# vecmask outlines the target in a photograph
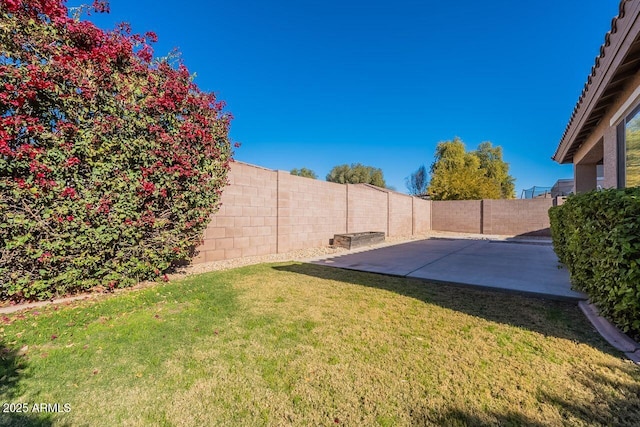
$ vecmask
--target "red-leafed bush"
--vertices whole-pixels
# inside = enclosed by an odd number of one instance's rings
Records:
[[[177,263],[188,261],[211,214],[217,209],[232,155],[228,134],[231,116],[223,112],[224,103],[216,100],[214,95],[200,91],[183,64],[175,66],[167,60],[154,60],[150,44],[156,40],[155,34],[135,35],[125,25],[114,31],[104,31],[87,21],[71,18],[63,0],[0,0],[0,269],[0,299],[42,299],[96,287],[124,287],[138,280],[159,277]],[[100,12],[109,11],[106,1],[94,1],[93,10]]]

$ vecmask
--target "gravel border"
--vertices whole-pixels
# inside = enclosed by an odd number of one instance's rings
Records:
[[[255,264],[274,262],[315,260],[345,253],[356,253],[393,245],[432,238],[447,238],[483,240],[511,241],[524,243],[531,242],[550,243],[551,239],[546,237],[526,236],[492,235],[435,231],[431,231],[428,233],[409,236],[386,237],[384,242],[349,250],[340,247],[328,246],[298,250],[285,253],[255,256],[191,265],[181,269],[176,274],[168,275],[171,279],[204,272],[225,270]]]
[[[197,264],[179,268],[176,272],[168,275],[170,281],[181,279],[188,276],[210,272],[227,270],[255,264],[294,261],[304,261],[342,254],[348,252],[353,253],[357,251],[368,250],[415,240],[421,240],[434,236],[430,234],[386,238],[386,242],[349,251],[345,248],[329,246],[296,250],[285,253],[254,256]],[[9,303],[0,307],[0,314],[7,314],[25,310],[43,307],[52,304],[68,304],[74,301],[92,299],[105,296],[153,286],[159,282],[145,281],[128,288],[116,289],[111,292],[104,292],[99,289],[90,292],[63,298],[57,298],[46,301],[13,304]]]
[[[354,253],[407,242],[417,240],[427,239],[431,237],[436,237],[432,234],[425,234],[424,235],[393,237],[387,237],[384,242],[372,245],[350,250],[341,247],[329,246],[297,250],[284,253],[255,256],[190,265],[180,270],[175,274],[169,275],[170,279],[213,271],[217,271],[231,269],[249,265],[264,263],[294,261],[304,261],[347,253]]]

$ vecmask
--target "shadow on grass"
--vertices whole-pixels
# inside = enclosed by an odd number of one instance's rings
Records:
[[[35,402],[24,402],[20,400],[17,392],[18,384],[23,377],[27,366],[25,354],[26,349],[18,349],[7,347],[4,342],[0,342],[0,427],[8,426],[43,427],[51,426],[52,422],[44,415],[31,413],[32,406]]]
[[[552,336],[586,344],[613,356],[619,357],[622,355],[602,339],[577,307],[577,303],[570,301],[557,301],[507,292],[473,288],[461,285],[442,283],[435,283],[419,279],[398,277],[348,270],[305,263],[275,266],[273,269],[325,279],[338,281],[390,291],[428,303],[492,321],[534,331],[547,336]]]
[[[640,408],[637,397],[640,393],[640,372],[630,365],[625,367],[606,365],[602,368],[611,370],[614,375],[618,375],[620,371],[634,379],[635,383],[622,383],[618,381],[613,381],[601,373],[593,372],[575,372],[572,376],[598,397],[592,401],[588,401],[572,399],[565,396],[553,395],[547,392],[542,392],[538,398],[539,401],[551,404],[559,409],[562,416],[566,421],[565,425],[630,426],[637,426],[640,418]],[[435,417],[437,425],[458,426],[516,426],[539,427],[548,425],[532,419],[522,414],[515,412],[502,413],[491,411],[482,414],[472,413],[463,409],[455,408]],[[434,420],[428,409],[420,408],[412,414],[414,425],[425,425]],[[610,388],[616,389],[621,397],[611,396]]]
[[[640,419],[640,404],[638,400],[640,393],[640,371],[631,365],[625,366],[602,365],[602,368],[618,377],[622,374],[628,375],[634,382],[624,383],[613,380],[602,372],[591,371],[587,372],[581,371],[574,372],[571,376],[600,398],[589,403],[581,400],[569,399],[565,396],[553,395],[544,391],[539,399],[551,403],[563,409],[564,414],[570,415],[590,425],[625,426],[637,426]],[[610,389],[616,389],[623,397],[619,398],[611,396]]]
[[[437,419],[437,424],[454,427],[481,426],[489,426],[512,427],[520,426],[535,427],[545,427],[549,424],[544,424],[518,413],[506,413],[506,414],[491,412],[486,413],[481,416],[469,413],[461,409],[452,409]]]
[[[394,277],[309,264],[274,265],[276,270],[389,291],[428,303],[492,321],[510,325],[547,335],[586,344],[604,353],[620,358],[621,354],[602,339],[577,307],[575,302],[550,300],[514,294],[447,284],[436,284],[416,279]],[[564,396],[548,390],[540,390],[536,400],[557,407],[568,425],[603,425],[636,426],[640,417],[640,370],[632,364],[611,364],[607,365],[577,365],[569,376],[594,394],[592,399],[577,399],[573,396]],[[546,425],[517,412],[497,412],[489,410],[480,414],[460,408],[450,408],[444,413],[433,413],[429,407],[414,407],[411,416],[413,425],[484,426],[488,425],[505,426],[528,426],[539,427]],[[629,380],[621,380],[624,376]]]

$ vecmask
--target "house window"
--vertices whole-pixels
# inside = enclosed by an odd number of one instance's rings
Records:
[[[619,179],[620,187],[633,187],[640,186],[640,107],[637,107],[619,126],[618,130],[619,150],[620,155],[619,160]]]

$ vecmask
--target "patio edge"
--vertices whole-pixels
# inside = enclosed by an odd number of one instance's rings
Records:
[[[586,301],[580,301],[578,305],[587,318],[602,337],[612,346],[625,354],[625,356],[637,364],[640,364],[640,345],[629,337],[621,332],[619,329],[606,319],[599,315],[598,311],[596,306]]]

